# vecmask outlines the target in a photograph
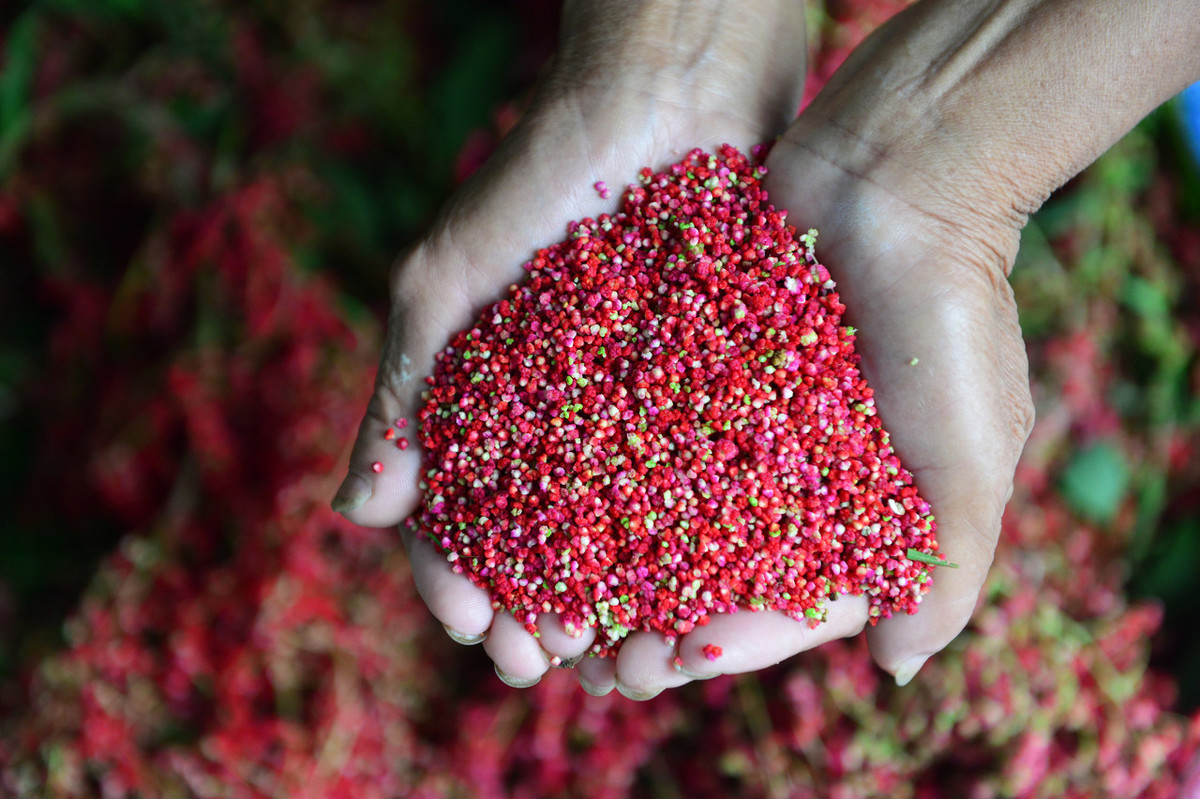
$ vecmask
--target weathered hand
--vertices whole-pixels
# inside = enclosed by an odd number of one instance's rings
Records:
[[[924,0],[892,20],[860,47],[773,151],[768,188],[799,224],[823,229],[818,248],[840,286],[851,321],[861,326],[859,347],[884,423],[938,517],[943,551],[962,568],[937,571],[935,587],[916,616],[890,620],[869,632],[876,660],[903,681],[966,624],[987,571],[1015,464],[1032,419],[1015,310],[1005,281],[1026,215],[1158,103],[1196,79],[1200,8],[1189,0]],[[588,190],[599,179],[620,187],[640,166],[668,164],[692,147],[730,142],[742,148],[771,139],[789,116],[801,85],[804,39],[798,4],[773,0],[729,11],[713,0],[702,3],[568,5],[562,53],[527,117],[483,171],[454,198],[429,236],[400,262],[392,287],[394,307],[377,388],[336,503],[352,520],[369,525],[396,524],[416,506],[419,453],[397,451],[381,434],[397,417],[412,418],[433,354],[521,274],[519,266],[534,250],[560,237],[568,221],[611,208]],[[616,659],[584,659],[579,668],[586,688],[644,698],[697,676],[757,669],[825,641],[858,632],[866,620],[866,601],[845,598],[816,631],[771,612],[721,616],[678,642],[685,673],[672,669],[673,650],[658,634],[633,633]],[[567,659],[585,650],[592,638],[570,639],[552,617],[540,620],[541,645],[506,613],[494,614],[485,593],[454,573],[425,540],[410,537],[414,576],[433,613],[466,640],[483,638],[500,672],[514,684],[532,684],[546,669],[545,653]],[[709,641],[726,652],[716,665],[700,656]]]
[[[849,321],[859,327],[858,348],[884,425],[937,517],[942,550],[960,569],[936,569],[933,588],[916,615],[885,620],[867,634],[876,661],[902,683],[960,632],[970,617],[990,565],[1015,466],[1033,419],[1016,311],[1007,280],[1027,215],[1155,106],[1199,76],[1200,7],[1182,0],[1117,2],[1086,0],[923,0],[890,21],[860,46],[772,151],[767,185],[776,206],[791,209],[794,224],[819,227],[818,251],[840,287]],[[737,614],[716,619],[679,642],[684,667],[695,675],[756,670],[829,639],[858,631],[867,618],[861,604],[831,625],[812,631],[778,614]],[[715,664],[700,656],[706,643],[721,645],[725,655]]]
[[[666,165],[697,145],[713,148],[726,141],[743,148],[773,138],[791,119],[802,91],[805,48],[802,5],[788,0],[760,0],[735,10],[720,2],[640,4],[571,3],[566,7],[562,48],[526,115],[493,157],[451,200],[428,235],[399,260],[391,286],[393,304],[375,391],[351,456],[350,472],[334,504],[354,522],[369,526],[397,525],[417,507],[420,447],[401,450],[383,435],[400,418],[408,421],[401,434],[415,443],[415,417],[435,353],[524,274],[521,265],[539,248],[563,238],[569,221],[615,209],[616,199],[602,200],[591,186],[605,180],[617,195],[642,166]],[[464,644],[481,641],[508,683],[527,686],[539,680],[552,656],[568,661],[588,649],[595,633],[573,640],[550,613],[539,619],[537,640],[507,612],[494,612],[487,593],[452,571],[446,559],[421,535],[405,530],[415,581],[431,612]],[[677,679],[668,659],[655,657],[662,636],[634,635],[617,662],[588,660],[593,691],[608,691],[622,675],[664,674]]]
[[[794,224],[819,228],[818,255],[831,271],[847,309],[846,321],[858,328],[857,347],[881,417],[904,464],[914,473],[917,487],[934,508],[942,554],[960,569],[935,568],[934,585],[915,616],[895,616],[868,630],[871,648],[880,666],[906,683],[927,657],[941,650],[968,622],[991,563],[1016,464],[1033,421],[1025,355],[1013,297],[1006,278],[1016,255],[1019,225],[1010,219],[987,220],[973,208],[955,208],[956,198],[929,194],[929,186],[902,168],[860,168],[835,161],[840,150],[825,154],[815,142],[817,127],[805,119],[777,143],[769,159],[767,181],[773,204],[789,209]],[[778,613],[741,613],[718,618],[680,640],[684,668],[697,675],[757,670],[830,639],[858,633],[867,621],[866,602],[844,598],[831,606],[835,622],[813,630]],[[705,660],[701,650],[709,642],[721,646],[725,653],[716,663]]]

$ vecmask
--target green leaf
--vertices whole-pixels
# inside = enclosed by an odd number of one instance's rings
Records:
[[[1124,304],[1140,316],[1150,320],[1159,320],[1169,318],[1171,313],[1171,302],[1163,287],[1135,275],[1130,275],[1126,280],[1122,289],[1121,300]]]
[[[32,114],[29,107],[29,93],[36,67],[38,30],[40,18],[33,10],[29,10],[17,19],[10,29],[7,38],[4,42],[3,67],[0,71],[0,179],[4,178],[29,134],[32,124]]]
[[[114,11],[135,17],[139,15],[143,12],[143,0],[107,0],[107,5]]]
[[[0,73],[0,132],[8,130],[27,109],[29,89],[34,75],[37,55],[36,46],[39,16],[32,11],[27,11],[13,24],[5,43],[4,69]]]
[[[1181,604],[1194,594],[1195,577],[1200,567],[1200,519],[1189,518],[1161,529],[1157,533],[1153,548],[1145,560],[1135,571],[1132,580],[1137,594],[1157,597],[1165,602]]]
[[[464,26],[455,53],[433,86],[431,93],[430,112],[434,135],[427,145],[427,156],[440,173],[448,173],[469,131],[488,125],[490,111],[505,95],[506,81],[516,49],[517,32],[513,23],[501,14],[476,14],[463,19]],[[445,10],[449,15],[454,10],[452,5]]]
[[[1129,487],[1130,473],[1119,449],[1111,443],[1100,442],[1078,452],[1064,470],[1060,483],[1060,490],[1064,498],[1074,511],[1089,520],[1100,523],[1107,523],[1111,521],[1124,500]]]

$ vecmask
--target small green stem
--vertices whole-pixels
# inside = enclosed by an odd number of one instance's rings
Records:
[[[928,564],[953,568],[958,568],[957,564],[942,560],[932,555],[924,553],[914,548],[907,549],[907,557],[911,560]]]

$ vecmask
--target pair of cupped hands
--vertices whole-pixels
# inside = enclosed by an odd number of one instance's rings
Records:
[[[522,266],[537,249],[563,239],[569,221],[616,210],[592,186],[603,180],[619,194],[643,166],[664,167],[694,148],[775,142],[767,161],[770,199],[798,228],[818,227],[818,255],[832,273],[857,333],[862,371],[875,390],[878,411],[901,457],[936,514],[941,554],[961,568],[939,569],[917,615],[896,616],[866,630],[873,659],[902,685],[962,631],[973,611],[992,560],[1015,468],[1033,419],[1025,353],[1008,278],[1026,216],[1062,178],[1025,175],[1021,163],[1002,170],[968,137],[995,108],[960,102],[956,84],[996,59],[1005,20],[976,19],[974,27],[938,20],[938,2],[921,3],[892,20],[855,51],[818,97],[797,117],[805,76],[804,4],[793,0],[618,2],[566,2],[560,51],[549,65],[525,115],[488,162],[452,197],[427,235],[399,259],[390,284],[392,308],[375,390],[333,506],[359,525],[401,526],[416,586],[431,611],[457,642],[482,644],[503,681],[518,688],[534,685],[554,662],[574,667],[585,691],[644,699],[693,680],[760,669],[837,638],[855,636],[866,628],[869,607],[864,597],[845,597],[830,606],[828,620],[814,629],[777,611],[722,614],[673,643],[654,632],[632,632],[615,658],[583,657],[596,633],[571,637],[553,612],[539,616],[537,637],[451,566],[429,540],[403,523],[419,505],[420,446],[401,451],[382,435],[400,417],[411,434],[435,353],[524,275]],[[702,654],[709,643],[724,651],[716,662]],[[991,51],[977,42],[980,29],[997,44]]]

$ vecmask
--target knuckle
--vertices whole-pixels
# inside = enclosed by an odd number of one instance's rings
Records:
[[[395,302],[422,294],[430,279],[429,259],[426,255],[427,245],[421,244],[413,247],[400,254],[393,263],[390,269],[388,285],[391,299]]]
[[[1015,431],[1022,444],[1028,439],[1034,427],[1036,419],[1036,410],[1027,381],[1023,381],[1013,402],[1014,421]]]
[[[399,256],[390,268],[389,289],[393,308],[407,308],[420,307],[437,299],[444,290],[444,279],[437,265],[449,261],[446,251],[449,245],[441,241],[449,237],[445,234],[431,234],[428,238]]]
[[[384,414],[395,418],[395,414],[400,413],[406,406],[405,398],[414,380],[411,359],[405,352],[385,345],[384,351],[376,378],[374,395],[371,403],[378,403]]]
[[[368,421],[387,427],[392,425],[398,412],[398,399],[385,384],[379,383],[368,404],[365,416]]]
[[[1003,362],[999,388],[999,396],[1005,419],[1005,433],[1009,441],[1007,466],[1014,468],[1033,429],[1036,418],[1036,411],[1025,366],[1024,354],[1022,349],[1020,359],[1009,358]]]

